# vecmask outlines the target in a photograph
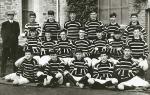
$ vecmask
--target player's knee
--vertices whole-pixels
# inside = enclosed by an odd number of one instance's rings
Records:
[[[40,71],[37,72],[37,77],[42,76],[40,75],[44,75],[44,73]]]
[[[124,90],[124,85],[120,83],[121,84],[118,84],[117,88],[120,90]]]
[[[64,76],[60,73],[57,73],[55,77],[58,78],[60,78]]]
[[[94,84],[94,79],[90,78],[89,80],[88,78],[88,83],[90,84]]]
[[[119,81],[115,78],[112,79],[112,84],[117,84],[118,82]]]

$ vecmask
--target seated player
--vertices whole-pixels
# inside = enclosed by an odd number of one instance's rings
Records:
[[[122,56],[123,52],[124,42],[121,38],[122,33],[121,32],[119,29],[118,31],[114,32],[113,41],[110,41],[109,44],[109,52],[112,58],[116,59],[116,60],[120,58]]]
[[[30,48],[31,50],[32,48],[33,56],[38,62],[39,64],[40,56],[40,48],[41,44],[37,36],[36,35],[35,29],[34,29],[30,31],[31,35],[32,36],[28,37],[28,39],[25,44],[24,48],[24,52],[25,51]],[[17,67],[21,64],[25,57],[22,57],[16,61],[15,64]]]
[[[118,63],[116,64],[115,69],[116,74],[119,82],[118,86],[117,86],[119,90],[134,89],[132,88],[141,87],[146,87],[146,88],[150,86],[150,84],[146,81],[138,76],[141,75],[142,75],[144,70],[143,71],[143,67],[142,69],[136,61],[135,63],[131,56],[132,52],[130,48],[131,47],[126,46],[125,48],[124,46],[124,54],[122,58],[120,58]]]
[[[90,55],[91,42],[87,39],[85,37],[85,31],[83,30],[79,30],[79,38],[77,40],[73,41],[73,44],[74,50],[79,49],[81,49],[83,52],[85,57],[89,57]]]
[[[40,83],[40,85],[44,86],[53,87],[60,86],[58,85],[63,84],[63,73],[65,69],[65,63],[60,58],[59,59],[57,54],[56,51],[52,50],[50,52],[50,59],[46,65],[44,71],[42,72],[40,71],[37,73],[38,79]]]
[[[100,53],[100,52],[105,51],[107,51],[108,42],[109,41],[105,40],[105,34],[103,32],[99,32],[99,31],[95,34],[97,34],[97,38],[93,41],[91,48],[92,46],[91,53],[91,57],[94,58],[95,58],[99,57]]]
[[[132,56],[134,59],[135,62],[136,60],[139,64],[140,67],[141,65],[141,69],[142,67],[144,71],[148,70],[148,65],[147,58],[149,53],[148,50],[148,46],[146,42],[142,39],[142,35],[144,34],[142,34],[139,26],[138,26],[134,28],[133,35],[133,39],[128,41],[128,43],[127,43],[129,47],[130,47],[132,52]]]
[[[118,82],[118,81],[114,73],[114,64],[108,60],[108,54],[105,52],[101,52],[100,56],[101,58],[101,60],[95,64],[91,66],[93,67],[93,69],[92,78],[88,79],[88,81],[92,88],[105,88],[107,86],[112,86],[117,84]]]
[[[59,39],[56,45],[57,52],[59,57],[64,58],[72,57],[72,46],[71,41],[69,41],[67,37],[66,30],[62,30],[60,34],[60,41]]]
[[[83,55],[83,52],[80,50],[76,50],[75,55],[75,56],[69,64],[68,62],[68,68],[69,66],[68,71],[67,69],[64,73],[65,78],[67,79],[66,82],[67,80],[66,86],[70,86],[70,83],[73,83],[73,85],[78,86],[81,88],[86,87],[84,86],[88,85],[88,81],[87,83],[88,78],[92,77],[91,76],[90,72],[91,62],[87,60],[86,59]]]
[[[38,82],[36,74],[37,74],[38,69],[38,65],[37,61],[33,58],[32,50],[31,49],[27,49],[25,52],[25,56],[24,60],[23,60],[18,68],[17,72],[15,73],[10,74],[6,76],[5,75],[5,79],[9,81],[9,80],[13,81],[13,84],[16,85],[20,85],[28,83],[34,83]]]

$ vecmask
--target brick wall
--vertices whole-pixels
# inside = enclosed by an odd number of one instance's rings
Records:
[[[20,27],[22,23],[22,13],[21,0],[0,0],[0,29],[1,27],[1,23],[7,20],[5,13],[6,12],[12,10],[14,10],[16,12],[15,19],[17,21],[20,23]]]

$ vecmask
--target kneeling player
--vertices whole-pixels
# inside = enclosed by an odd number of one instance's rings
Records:
[[[115,69],[119,83],[118,85],[118,89],[121,90],[129,89],[139,87],[143,87],[141,88],[145,87],[146,88],[150,86],[150,84],[146,81],[138,76],[144,73],[143,67],[142,69],[139,65],[139,64],[136,63],[138,62],[134,62],[133,58],[131,56],[131,51],[130,47],[125,47],[124,50],[124,55],[123,57],[119,59],[119,63],[116,64]]]
[[[91,77],[88,81],[92,88],[105,88],[107,86],[112,86],[117,84],[118,82],[118,81],[115,76],[114,71],[114,64],[108,60],[108,56],[106,52],[101,52],[101,56],[100,54],[101,59],[100,61],[93,65],[92,64],[93,70],[93,74],[92,79]]]
[[[80,87],[81,88],[82,88],[88,84],[87,80],[91,77],[90,70],[91,63],[90,62],[92,61],[85,59],[87,58],[84,58],[83,52],[80,50],[76,50],[75,56],[71,62],[69,63],[68,64],[69,67],[67,72],[66,70],[64,73],[65,78],[67,79],[66,82],[67,80],[66,86],[70,86],[70,83],[74,83],[73,84]]]

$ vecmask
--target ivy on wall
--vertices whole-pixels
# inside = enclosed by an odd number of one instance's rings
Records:
[[[136,7],[137,13],[138,14],[139,14],[141,10],[142,4],[147,2],[147,0],[135,0],[134,5],[135,9]]]
[[[68,12],[71,11],[75,11],[77,14],[77,19],[83,23],[84,23],[88,20],[89,16],[89,13],[92,11],[97,11],[98,10],[97,5],[98,0],[65,0],[67,1],[68,11]]]

